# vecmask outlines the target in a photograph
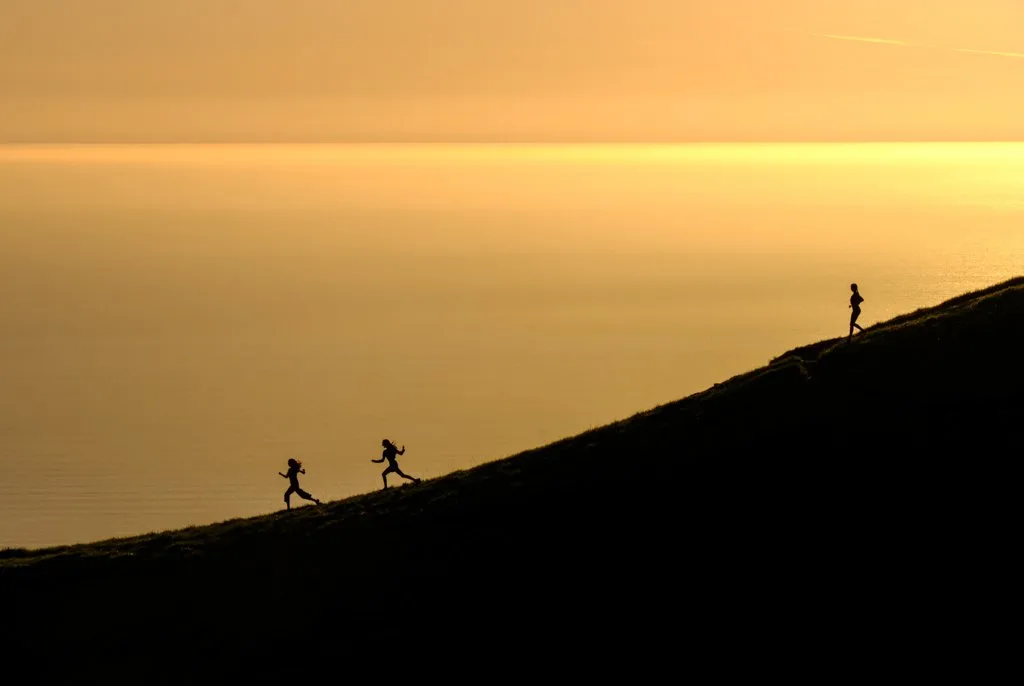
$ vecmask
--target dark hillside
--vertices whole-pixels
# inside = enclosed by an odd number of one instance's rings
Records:
[[[19,661],[46,673],[105,674],[109,679],[223,681],[328,675],[341,679],[416,659],[442,677],[462,667],[481,667],[485,676],[560,666],[575,675],[611,676],[618,669],[638,680],[644,672],[717,665],[720,673],[831,660],[844,675],[872,660],[943,650],[954,637],[981,635],[980,614],[999,602],[1015,539],[1007,541],[1012,478],[1024,412],[1024,278],[1015,280],[871,327],[865,334],[808,345],[706,391],[562,441],[428,482],[262,517],[67,548],[0,552],[0,599],[6,618],[2,645]]]

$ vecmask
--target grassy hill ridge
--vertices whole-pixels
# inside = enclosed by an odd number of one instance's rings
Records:
[[[877,637],[911,606],[916,620],[940,625],[967,608],[952,599],[950,573],[963,574],[965,556],[988,569],[999,556],[1011,454],[1024,413],[1024,278],[1019,278],[878,324],[852,339],[832,339],[787,351],[771,363],[680,400],[539,448],[422,483],[312,507],[200,527],[46,550],[0,552],[0,596],[10,618],[0,638],[11,651],[34,660],[59,650],[83,674],[114,662],[169,674],[204,666],[210,678],[274,673],[263,657],[295,646],[312,666],[386,653],[375,639],[410,650],[472,645],[475,659],[514,652],[520,661],[575,644],[636,659],[662,650],[712,653],[758,627],[773,636],[799,617],[805,628],[870,622]],[[831,652],[814,634],[800,634],[803,646]],[[928,599],[941,588],[942,612]]]

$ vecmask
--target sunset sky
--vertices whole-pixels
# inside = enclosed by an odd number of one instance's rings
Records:
[[[984,140],[1024,140],[1024,1],[1005,0],[4,0],[0,12],[0,142],[136,141],[399,141]]]

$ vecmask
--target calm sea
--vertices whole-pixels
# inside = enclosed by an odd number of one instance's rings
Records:
[[[791,347],[847,332],[849,283],[861,285],[864,325],[1020,274],[1024,251],[1024,144],[566,146],[5,146],[0,155],[0,547],[30,547],[88,541],[271,512],[282,507],[286,458],[304,461],[302,487],[324,500],[380,489],[380,441],[386,437],[407,448],[400,465],[413,476],[433,477],[526,450],[690,394],[755,367]]]

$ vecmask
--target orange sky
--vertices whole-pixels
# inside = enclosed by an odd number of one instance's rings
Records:
[[[0,15],[0,141],[64,141],[627,140],[1023,140],[1024,132],[1024,2],[1017,0],[56,0],[4,0]]]

